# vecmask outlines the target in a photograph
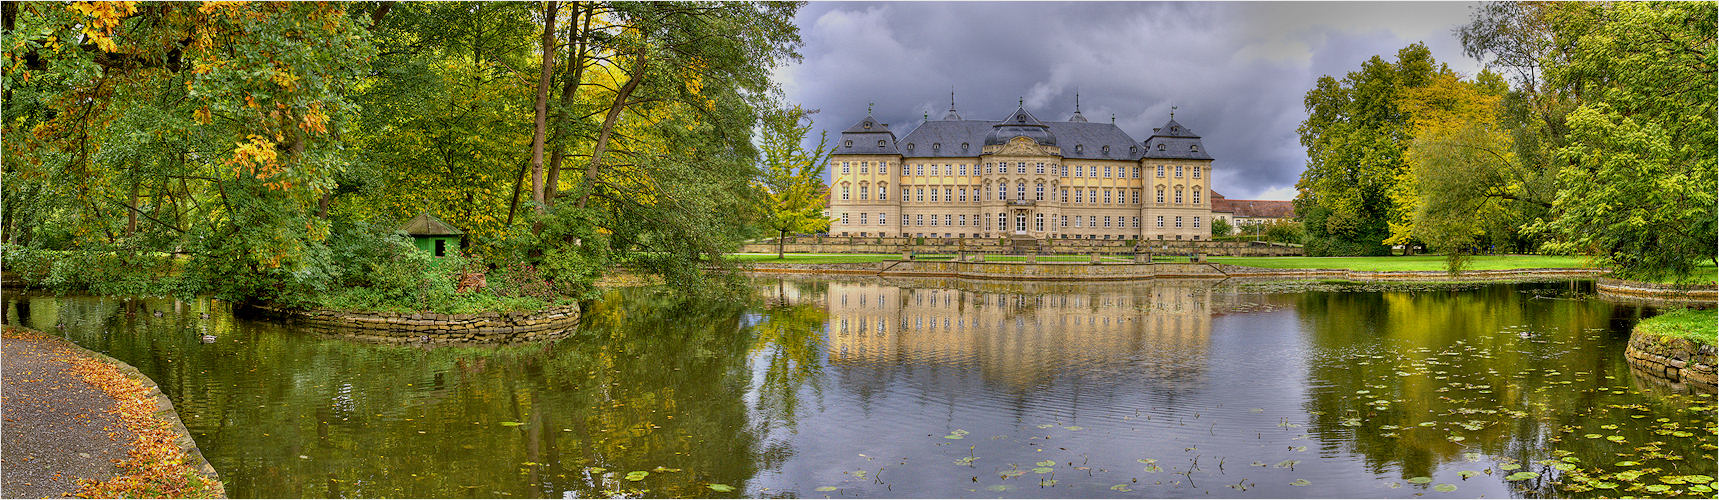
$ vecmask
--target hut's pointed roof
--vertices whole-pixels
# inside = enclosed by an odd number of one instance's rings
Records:
[[[426,212],[422,212],[405,223],[398,229],[412,236],[455,236],[464,235],[462,231],[430,215]]]

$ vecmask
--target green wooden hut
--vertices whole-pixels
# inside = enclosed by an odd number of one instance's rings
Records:
[[[459,241],[464,232],[424,212],[417,215],[402,225],[399,230],[413,238],[416,247],[437,257],[447,256],[450,251],[459,249]]]

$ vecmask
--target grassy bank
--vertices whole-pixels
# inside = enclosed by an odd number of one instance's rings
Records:
[[[1682,338],[1693,340],[1711,345],[1719,344],[1719,326],[1715,325],[1719,317],[1719,311],[1711,309],[1701,310],[1677,309],[1643,320],[1635,326],[1636,331],[1665,337]]]

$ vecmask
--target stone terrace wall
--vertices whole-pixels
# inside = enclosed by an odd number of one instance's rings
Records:
[[[1715,346],[1701,343],[1689,339],[1666,337],[1642,332],[1638,330],[1632,333],[1625,355],[1632,367],[1647,375],[1670,382],[1684,384],[1692,389],[1708,393],[1716,393]]]
[[[1719,300],[1719,289],[1714,285],[1676,285],[1631,281],[1609,278],[1602,278],[1596,281],[1596,288],[1602,296],[1658,302],[1688,303],[1712,305]]]
[[[997,238],[922,238],[891,237],[801,237],[789,238],[782,250],[789,253],[897,253],[907,250],[922,253],[955,253],[959,251],[996,254],[1010,252],[1010,246],[1005,240]],[[1234,242],[1157,240],[1143,240],[1139,242],[1141,252],[1162,255],[1186,255],[1198,253],[1229,256],[1294,256],[1305,255],[1301,247]],[[1133,254],[1136,245],[1128,240],[1096,240],[1046,239],[1039,241],[1039,252],[1045,254]],[[762,242],[743,245],[740,251],[750,253],[775,253],[778,247],[773,239]]]
[[[581,313],[578,305],[555,306],[543,311],[523,312],[499,312],[467,314],[401,313],[382,313],[287,309],[264,305],[242,305],[239,312],[290,319],[303,326],[329,334],[387,343],[505,343],[551,339],[570,333],[578,323]]]
[[[901,261],[888,261],[878,274],[882,276],[912,276],[1035,281],[1097,281],[1153,279],[1162,276],[1224,278],[1223,274],[1208,264],[1100,264],[1049,262],[1034,263],[1016,262]]]

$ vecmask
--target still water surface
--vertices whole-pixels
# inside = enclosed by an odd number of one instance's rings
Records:
[[[1716,439],[1712,397],[1681,395],[1633,375],[1622,356],[1629,326],[1652,310],[1612,304],[1578,292],[1592,285],[1565,283],[1475,286],[1459,289],[1211,284],[1206,282],[1082,285],[1024,285],[948,280],[758,279],[754,306],[694,302],[654,288],[614,292],[588,307],[582,330],[556,341],[503,347],[389,346],[353,342],[230,315],[220,303],[7,294],[5,321],[57,333],[134,365],[159,383],[235,497],[731,497],[1412,497],[1710,496]]]

